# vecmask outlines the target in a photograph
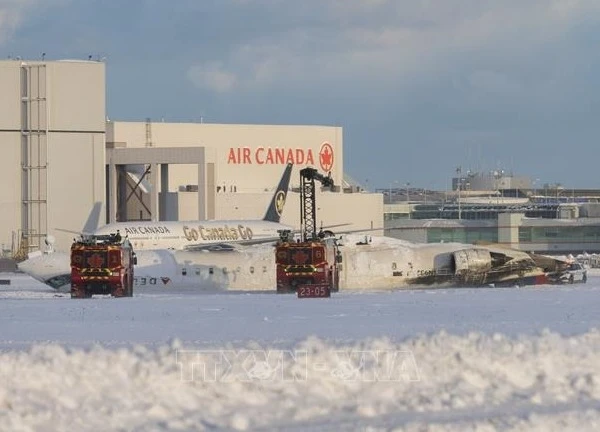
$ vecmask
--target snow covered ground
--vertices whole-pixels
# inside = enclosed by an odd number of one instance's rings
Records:
[[[328,299],[302,299],[268,292],[200,294],[189,291],[138,291],[133,298],[115,299],[106,296],[74,301],[23,275],[0,274],[0,279],[11,278],[11,285],[0,285],[0,430],[87,430],[123,430],[464,431],[600,431],[600,275],[595,273],[585,285],[509,288],[417,290],[339,293]]]

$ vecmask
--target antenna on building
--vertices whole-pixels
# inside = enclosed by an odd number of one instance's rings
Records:
[[[153,146],[152,141],[151,120],[148,116],[146,119],[146,147],[151,147]]]
[[[41,60],[44,61],[45,59],[46,54],[44,51],[41,55]]]

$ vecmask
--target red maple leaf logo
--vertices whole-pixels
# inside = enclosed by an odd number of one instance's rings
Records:
[[[104,263],[104,259],[100,254],[96,253],[89,257],[87,261],[91,268],[100,268]]]
[[[310,256],[303,251],[304,250],[299,250],[292,254],[292,260],[296,265],[300,265],[304,264],[308,261],[309,257]]]
[[[332,146],[328,142],[324,142],[321,147],[319,154],[319,159],[321,168],[325,171],[330,171],[333,165],[334,158]]]

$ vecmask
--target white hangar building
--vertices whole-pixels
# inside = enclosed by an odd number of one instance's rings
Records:
[[[100,62],[70,61],[43,62],[37,61],[5,60],[0,62],[0,143],[2,150],[0,164],[3,182],[0,188],[0,243],[3,253],[27,252],[39,248],[48,234],[52,234],[56,227],[80,230],[95,201],[105,201],[105,64]],[[61,233],[63,244],[70,241],[73,234]]]
[[[3,157],[0,162],[5,181],[0,191],[0,240],[4,253],[27,252],[44,247],[44,240],[49,235],[56,237],[56,249],[67,250],[74,235],[68,232],[81,230],[94,204],[102,202],[107,222],[131,220],[192,220],[262,218],[287,163],[294,162],[290,191],[281,222],[299,227],[299,182],[299,170],[310,165],[324,174],[330,171],[336,187],[333,191],[320,191],[317,195],[317,218],[320,225],[346,224],[342,230],[383,228],[383,195],[367,193],[344,181],[343,162],[343,131],[339,126],[246,125],[197,123],[133,122],[106,121],[105,105],[105,63],[93,61],[0,61],[0,87],[4,96],[0,101],[0,144],[3,148]]]

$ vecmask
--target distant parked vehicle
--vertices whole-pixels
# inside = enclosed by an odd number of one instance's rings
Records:
[[[581,263],[577,262],[572,262],[569,266],[567,270],[561,275],[560,280],[563,283],[573,283],[578,282],[587,283],[587,270]]]

